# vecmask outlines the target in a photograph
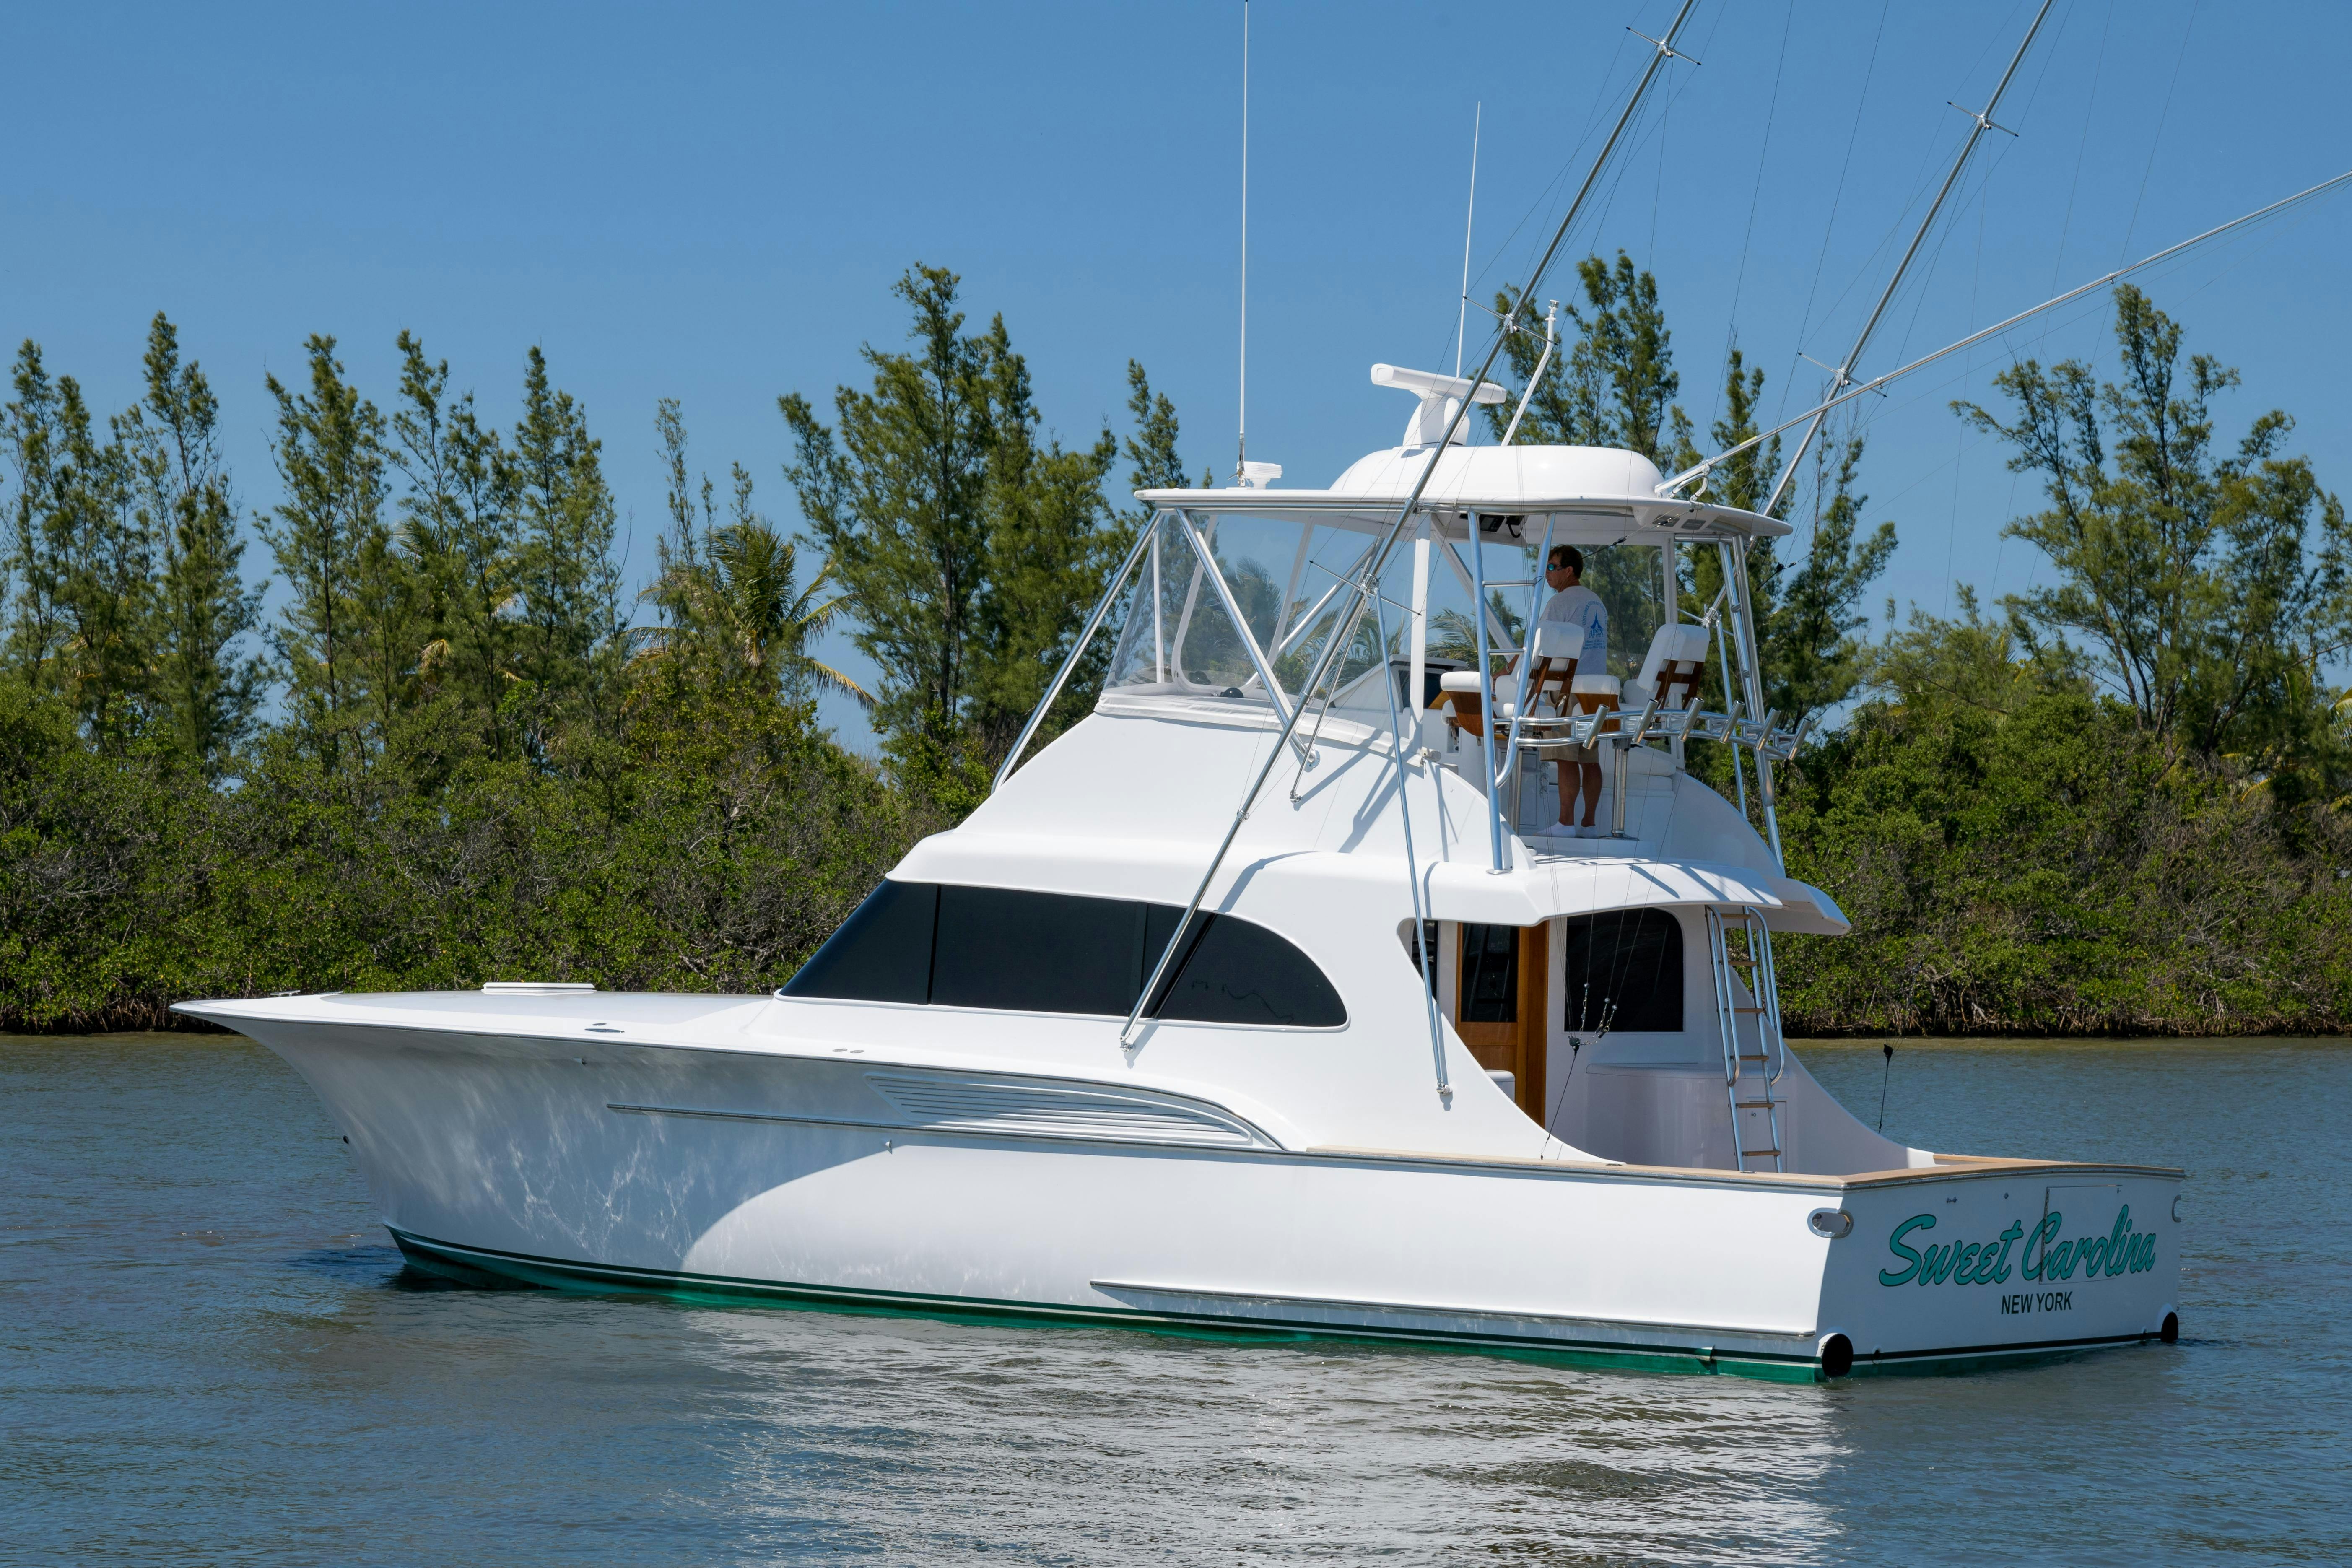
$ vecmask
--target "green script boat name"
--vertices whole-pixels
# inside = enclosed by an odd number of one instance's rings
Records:
[[[2143,1272],[2155,1268],[2158,1237],[2151,1233],[2134,1233],[2127,1204],[2121,1207],[2110,1234],[2061,1241],[2063,1215],[2053,1210],[2030,1231],[2015,1219],[1993,1240],[1927,1244],[1923,1251],[1906,1244],[1906,1237],[1936,1227],[1936,1215],[1916,1215],[1895,1227],[1887,1247],[1902,1267],[1879,1271],[1881,1285],[1993,1284],[2008,1281],[2014,1273],[2026,1279],[2056,1280]]]

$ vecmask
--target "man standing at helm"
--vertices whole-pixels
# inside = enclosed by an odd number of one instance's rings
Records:
[[[1554,592],[1538,618],[1544,623],[1559,623],[1581,632],[1580,647],[1573,634],[1539,634],[1555,657],[1574,657],[1579,676],[1606,675],[1607,606],[1597,594],[1580,584],[1583,557],[1575,547],[1563,544],[1553,546],[1547,558],[1546,583]],[[1602,774],[1595,746],[1563,747],[1557,763],[1563,827],[1572,827],[1580,837],[1597,832],[1594,820],[1602,790]],[[1576,825],[1576,804],[1583,797],[1582,824]]]

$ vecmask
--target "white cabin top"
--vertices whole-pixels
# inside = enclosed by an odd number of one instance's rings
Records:
[[[1549,531],[1555,542],[1578,545],[1778,537],[1793,531],[1787,523],[1750,511],[1659,494],[1665,477],[1648,458],[1623,449],[1571,446],[1467,446],[1459,428],[1439,458],[1419,504],[1442,537],[1465,539],[1467,513],[1510,520],[1512,533]],[[1421,401],[1404,433],[1406,444],[1369,453],[1349,467],[1326,489],[1270,489],[1248,482],[1227,489],[1143,489],[1133,493],[1143,503],[1206,514],[1242,513],[1372,533],[1393,523],[1463,396],[1479,404],[1499,404],[1504,393],[1496,384],[1380,364],[1371,367],[1374,384],[1415,393]],[[1274,465],[1253,465],[1252,480],[1281,474]]]
[[[1539,534],[1549,522],[1556,542],[1579,544],[1636,541],[1780,537],[1793,531],[1786,522],[1747,510],[1663,497],[1655,492],[1664,477],[1651,461],[1632,451],[1601,447],[1546,446],[1471,447],[1456,444],[1445,448],[1419,503],[1445,538],[1466,539],[1466,513],[1521,519]],[[1245,513],[1372,533],[1391,525],[1429,459],[1429,446],[1375,450],[1356,461],[1326,489],[1144,489],[1133,492],[1145,504],[1203,513]]]

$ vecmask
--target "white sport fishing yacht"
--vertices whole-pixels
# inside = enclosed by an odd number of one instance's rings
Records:
[[[1139,491],[1154,510],[979,810],[915,850],[772,997],[613,994],[583,985],[490,984],[476,994],[323,995],[184,1005],[278,1051],[326,1102],[403,1251],[421,1267],[547,1284],[1255,1334],[1347,1336],[1794,1379],[2002,1363],[2178,1337],[2180,1171],[1973,1156],[1908,1148],[1862,1124],[1815,1082],[1781,1037],[1773,941],[1849,929],[1831,896],[1784,873],[1771,772],[1804,742],[1766,708],[1746,586],[1750,545],[1790,531],[1770,517],[1706,502],[1707,474],[1728,457],[1838,406],[2128,274],[2351,181],[2348,173],[2220,226],[1866,382],[1850,375],[2048,12],[2044,2],[1821,405],[1669,479],[1635,453],[1569,447],[1465,444],[1466,416],[1505,395],[1488,378],[1692,12],[1684,1],[1475,376],[1373,368],[1418,401],[1400,445],[1362,458],[1326,489],[1269,489],[1279,468],[1244,463],[1234,489]],[[1547,617],[1541,571],[1558,544],[1578,550],[1607,633]],[[1095,710],[1020,765],[1047,711],[1117,627]],[[1694,621],[1676,585],[1704,559],[1725,587]],[[1694,742],[1731,764],[1729,798],[1685,768]]]
[[[925,840],[773,996],[621,994],[574,984],[488,984],[478,993],[317,995],[186,1005],[286,1058],[325,1101],[401,1248],[420,1266],[547,1284],[1217,1331],[1401,1341],[1800,1380],[2032,1358],[2176,1336],[2179,1171],[1939,1153],[1881,1137],[1822,1090],[1780,1036],[1774,940],[1848,930],[1832,896],[1785,875],[1777,851],[1772,769],[1803,741],[1764,711],[1743,563],[1752,542],[1789,531],[1769,517],[1677,499],[1648,460],[1622,450],[1460,443],[1465,403],[1500,397],[1490,383],[1381,367],[1373,378],[1419,397],[1402,445],[1364,457],[1328,488],[1141,491],[1156,510],[1053,686],[1109,660],[1095,710],[1020,765],[961,826]],[[1537,563],[1572,543],[1610,614],[1608,655],[1554,642]],[[1563,826],[1555,761],[1575,748],[1601,761],[1594,832]],[[1672,586],[1691,553],[1711,554],[1727,589],[1693,622]],[[1685,771],[1685,751],[1704,742],[1736,766],[1731,799]]]

